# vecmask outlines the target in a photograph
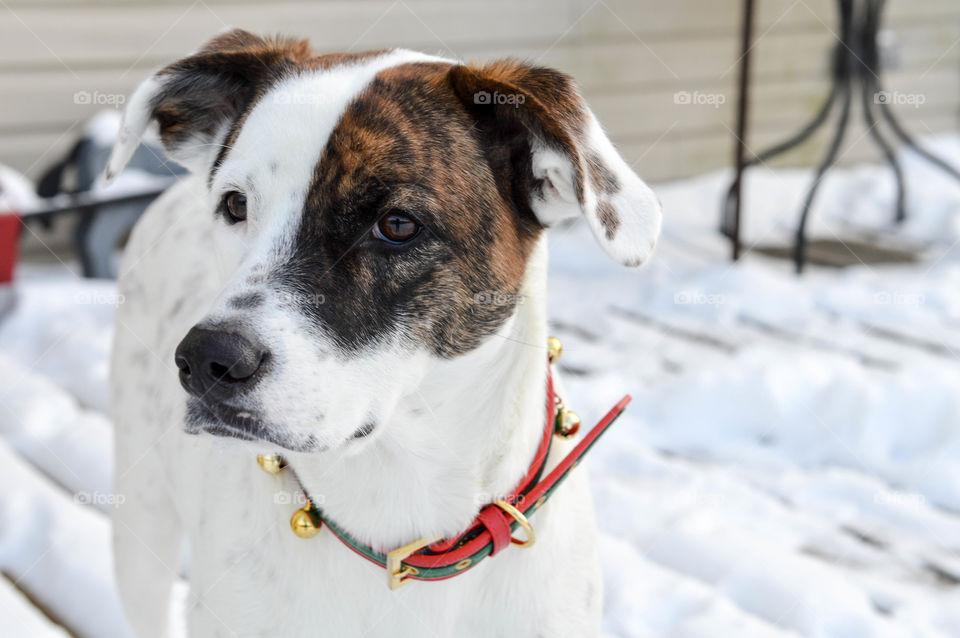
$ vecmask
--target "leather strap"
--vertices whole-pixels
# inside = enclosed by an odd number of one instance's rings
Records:
[[[477,519],[489,533],[491,537],[492,547],[489,555],[492,556],[498,553],[502,549],[509,546],[511,542],[512,531],[509,520],[505,517],[503,510],[495,505],[486,505],[480,512]]]
[[[520,523],[495,504],[489,504],[481,509],[477,517],[463,533],[453,538],[439,540],[406,557],[402,562],[403,568],[412,568],[404,579],[425,580],[442,580],[466,572],[488,556],[495,555],[511,544],[511,538]],[[511,493],[502,498],[526,516],[533,514],[545,503],[583,456],[623,411],[632,398],[628,395],[624,396],[582,439],[546,477],[541,478],[552,439],[558,403],[553,386],[552,373],[548,365],[546,415],[543,437],[529,470]],[[315,506],[310,510],[318,525],[321,520],[342,542],[359,555],[383,567],[387,564],[387,555],[359,542]]]

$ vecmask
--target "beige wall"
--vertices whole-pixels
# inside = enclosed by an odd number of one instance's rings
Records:
[[[731,156],[740,2],[732,0],[543,0],[441,1],[401,0],[252,2],[244,0],[199,0],[195,2],[92,0],[6,0],[0,8],[0,160],[34,176],[68,145],[80,122],[97,107],[76,101],[77,92],[92,96],[125,95],[154,68],[184,54],[227,25],[262,32],[309,36],[319,51],[401,46],[468,59],[518,56],[563,69],[577,78],[599,117],[625,155],[648,180],[663,180],[727,166]],[[751,147],[757,147],[782,138],[810,116],[824,96],[834,20],[834,0],[759,0]],[[923,96],[922,106],[897,107],[911,130],[921,135],[956,128],[960,86],[960,9],[957,0],[891,0],[886,22],[901,62],[887,74],[888,89]],[[843,157],[846,162],[877,156],[858,128],[851,137],[860,141]],[[816,160],[820,148],[815,141],[787,158],[786,163],[806,164]],[[703,99],[724,104],[676,104],[675,95],[684,91],[709,96]]]

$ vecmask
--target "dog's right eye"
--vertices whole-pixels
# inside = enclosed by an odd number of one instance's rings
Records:
[[[372,230],[374,237],[391,244],[403,244],[411,240],[419,234],[422,226],[413,218],[399,210],[391,210],[381,217]]]
[[[247,216],[247,199],[245,195],[237,191],[232,191],[225,194],[222,198],[220,207],[226,221],[232,225],[246,220]]]

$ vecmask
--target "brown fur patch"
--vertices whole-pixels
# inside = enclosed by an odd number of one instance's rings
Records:
[[[284,38],[261,38],[239,28],[211,39],[195,54],[169,65],[156,74],[164,83],[163,89],[153,98],[153,116],[158,122],[161,138],[167,150],[175,153],[178,146],[197,136],[211,138],[226,123],[230,128],[212,168],[214,173],[220,165],[250,112],[266,92],[280,80],[293,74],[312,69],[326,69],[338,65],[358,63],[382,54],[384,50],[345,54],[341,53],[316,56],[311,49],[308,41]]]
[[[619,185],[599,159],[581,156],[585,132],[585,106],[571,78],[557,71],[506,60],[472,67],[440,63],[410,63],[384,70],[347,108],[330,137],[317,164],[290,258],[268,275],[274,285],[296,292],[287,299],[326,299],[324,304],[304,304],[296,308],[348,350],[370,344],[397,330],[441,356],[454,356],[476,347],[481,339],[495,332],[514,311],[529,256],[542,229],[529,204],[541,185],[532,175],[531,156],[535,139],[546,143],[570,157],[577,199],[584,202],[586,178],[597,191],[614,191]],[[210,175],[223,163],[253,107],[278,81],[295,73],[363,62],[384,52],[314,56],[305,41],[259,38],[241,30],[212,39],[199,53],[167,67],[159,75],[169,76],[153,107],[168,149],[198,135],[212,137],[226,122],[230,127]],[[373,237],[371,229],[387,211],[401,211],[419,220],[424,230],[406,246],[392,246]],[[522,96],[522,104],[484,106],[472,98],[480,90]],[[619,222],[610,208],[602,217],[610,237]]]
[[[587,164],[592,186],[597,194],[613,194],[620,190],[620,183],[616,176],[606,165],[597,153],[591,151],[586,154]]]
[[[607,239],[613,240],[620,225],[619,215],[612,205],[606,200],[599,200],[597,206],[597,212],[599,221],[603,225]]]
[[[164,145],[170,150],[198,135],[211,137],[223,123],[235,120],[259,92],[312,56],[308,41],[278,38],[263,39],[242,30],[235,30],[216,37],[204,45],[198,53],[169,65],[157,73],[157,78],[163,81],[163,88],[152,100],[153,117],[157,120]]]
[[[209,178],[211,181],[228,154],[248,116],[266,93],[280,80],[294,73],[314,69],[326,69],[345,64],[358,64],[387,52],[387,50],[375,50],[363,52],[345,54],[341,53],[308,57],[300,59],[293,68],[285,69],[282,74],[278,74],[269,82],[261,84],[254,95],[246,104],[242,112],[234,120],[219,152],[212,166]]]
[[[473,132],[475,122],[446,82],[450,65],[441,63],[411,63],[384,70],[348,108],[332,134],[318,164],[296,240],[297,252],[278,275],[282,285],[325,295],[329,303],[305,311],[346,346],[355,347],[375,340],[402,324],[405,333],[440,356],[453,356],[474,348],[480,340],[500,327],[516,306],[528,256],[541,229],[535,219],[518,213],[508,192],[502,190],[481,141]],[[370,227],[388,210],[402,210],[414,216],[425,226],[420,236],[404,248],[389,247],[370,236]]]
[[[475,111],[492,111],[499,125],[514,123],[522,127],[527,135],[532,134],[569,157],[573,170],[574,192],[580,203],[584,201],[584,161],[579,152],[586,135],[585,126],[586,107],[572,78],[556,70],[528,65],[512,58],[483,65],[457,66],[451,72],[451,82],[465,104],[475,103]],[[476,96],[481,93],[523,97],[520,106],[512,104],[477,104]]]

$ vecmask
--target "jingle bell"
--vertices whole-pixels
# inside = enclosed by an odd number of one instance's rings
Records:
[[[262,470],[269,474],[275,475],[280,473],[284,469],[286,465],[281,456],[277,455],[257,455],[257,462]]]
[[[558,410],[555,421],[554,433],[561,438],[569,438],[577,434],[581,424],[581,420],[577,413],[562,407]]]
[[[311,538],[317,534],[320,530],[321,523],[319,519],[315,522],[311,511],[311,507],[308,505],[303,508],[297,510],[292,516],[290,522],[291,528],[295,535],[301,538]]]
[[[554,337],[550,337],[548,340],[548,359],[551,364],[555,363],[560,359],[562,352],[562,344],[560,340]]]

